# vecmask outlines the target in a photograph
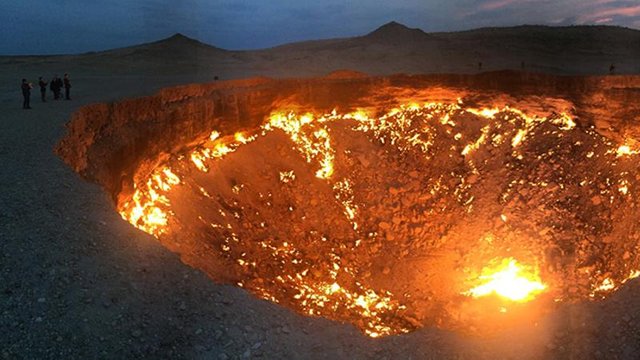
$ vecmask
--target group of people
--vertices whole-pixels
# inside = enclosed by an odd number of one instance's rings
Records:
[[[56,75],[48,82],[41,77],[39,77],[38,84],[40,88],[41,98],[42,102],[46,102],[47,84],[53,95],[53,100],[59,100],[63,98],[61,92],[64,87],[64,99],[71,100],[70,96],[71,82],[68,74],[64,74],[63,80]],[[23,109],[31,109],[30,102],[31,89],[33,88],[33,84],[27,81],[27,79],[22,79],[21,87],[23,96]]]

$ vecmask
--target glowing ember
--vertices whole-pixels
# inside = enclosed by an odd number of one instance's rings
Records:
[[[473,288],[464,294],[477,298],[494,294],[512,301],[521,302],[531,301],[538,294],[547,288],[542,282],[536,271],[531,270],[527,267],[520,264],[513,258],[503,259],[497,266],[484,268],[478,280],[483,282],[482,284]]]

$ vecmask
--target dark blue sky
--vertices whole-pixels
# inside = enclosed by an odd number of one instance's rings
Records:
[[[251,49],[268,47],[284,43],[303,40],[362,35],[391,20],[428,31],[452,31],[488,26],[505,26],[527,24],[565,25],[574,24],[606,24],[640,28],[640,0],[383,0],[334,0],[316,1],[284,0],[0,0],[0,54],[33,54],[76,53],[131,45],[160,39],[178,32],[216,46],[228,49]]]

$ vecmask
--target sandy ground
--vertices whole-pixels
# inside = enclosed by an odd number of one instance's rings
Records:
[[[53,154],[52,148],[64,132],[64,125],[74,110],[85,104],[148,94],[168,85],[211,80],[213,72],[198,72],[182,75],[117,71],[92,71],[90,66],[35,62],[24,65],[1,64],[0,71],[0,289],[0,357],[10,359],[168,358],[205,359],[263,358],[332,359],[338,358],[423,359],[638,359],[640,354],[640,281],[633,280],[605,302],[559,307],[532,328],[516,328],[488,337],[466,336],[427,327],[406,335],[374,339],[367,338],[351,326],[320,319],[303,317],[277,305],[258,299],[235,287],[217,285],[201,273],[188,267],[150,236],[136,229],[121,219],[107,195],[96,185],[84,181]],[[70,71],[74,85],[71,101],[40,103],[38,90],[32,93],[32,110],[22,111],[19,81],[24,76],[35,82],[38,75],[60,74]],[[242,77],[250,72],[220,72],[221,77]]]

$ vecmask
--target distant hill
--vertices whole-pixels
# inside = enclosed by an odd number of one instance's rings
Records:
[[[571,26],[567,27],[523,26],[500,28],[484,28],[459,32],[426,33],[419,29],[413,29],[392,21],[363,36],[351,38],[294,43],[264,50],[275,62],[286,61],[293,67],[299,66],[347,68],[377,74],[398,72],[417,73],[465,73],[509,69],[523,69],[529,71],[562,74],[604,74],[609,72],[609,66],[614,63],[617,73],[640,73],[640,31],[621,27],[603,26]]]
[[[233,51],[218,48],[178,34],[159,41],[135,46],[79,55],[56,57],[22,57],[0,58],[0,63],[53,63],[64,60],[97,71],[104,67],[117,68],[121,71],[169,71],[178,73],[189,71],[219,74],[223,77],[239,77],[260,75],[273,76],[310,76],[323,75],[343,68],[372,74],[409,73],[468,73],[509,69],[560,74],[607,74],[612,63],[616,73],[640,73],[640,31],[621,27],[603,26],[579,26],[557,27],[529,25],[499,28],[484,28],[466,31],[429,33],[394,22],[390,22],[363,36],[292,43],[261,50]]]
[[[113,56],[136,57],[159,57],[168,59],[177,57],[182,58],[188,58],[192,56],[221,56],[228,51],[201,42],[178,33],[168,38],[154,42],[139,45],[92,53],[94,55],[101,56],[108,55]]]

